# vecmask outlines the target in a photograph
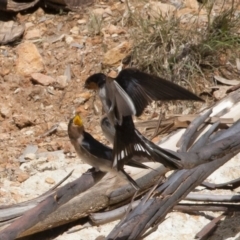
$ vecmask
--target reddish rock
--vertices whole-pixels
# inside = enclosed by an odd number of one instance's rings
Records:
[[[56,82],[57,81],[53,78],[49,76],[39,73],[32,73],[31,75],[33,82],[37,83],[41,85],[47,86],[52,84]]]
[[[18,60],[17,58],[16,65],[16,69],[18,73],[24,76],[29,76],[33,73],[38,72],[42,72],[44,69],[44,65],[43,60],[37,48],[34,43],[28,42],[23,42],[25,43],[21,43],[17,48]]]

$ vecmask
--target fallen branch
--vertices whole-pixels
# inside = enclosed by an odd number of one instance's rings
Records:
[[[240,202],[240,195],[221,195],[203,194],[199,194],[191,193],[186,196],[185,200],[194,201],[199,201],[216,202]]]
[[[213,232],[217,226],[217,225],[224,216],[222,213],[221,215],[215,218],[202,229],[201,231],[196,234],[195,239],[203,239],[205,238]]]

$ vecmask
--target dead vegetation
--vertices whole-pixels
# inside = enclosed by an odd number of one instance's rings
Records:
[[[171,79],[175,82],[180,83],[184,81],[187,86],[199,93],[202,93],[206,80],[209,85],[213,84],[211,72],[218,72],[222,68],[226,68],[230,65],[234,66],[240,53],[240,38],[239,34],[240,16],[237,10],[235,1],[232,1],[230,8],[226,6],[226,1],[223,1],[221,11],[217,14],[213,14],[215,1],[211,1],[211,3],[205,3],[199,8],[199,12],[187,19],[176,14],[167,17],[160,14],[154,14],[154,17],[145,13],[136,11],[131,13],[130,18],[130,29],[134,44],[132,52],[131,64],[143,70]],[[233,74],[237,71],[233,69]]]

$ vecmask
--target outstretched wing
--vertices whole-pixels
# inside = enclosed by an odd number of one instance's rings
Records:
[[[193,93],[182,87],[176,84],[162,78],[142,72],[136,69],[132,68],[128,68],[121,71],[117,77],[116,80],[125,92],[129,95],[133,102],[136,109],[136,114],[137,116],[141,115],[146,106],[153,100],[187,100],[204,101]]]

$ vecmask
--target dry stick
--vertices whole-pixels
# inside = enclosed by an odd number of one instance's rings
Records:
[[[175,206],[174,206],[173,210],[181,212],[192,213],[200,211],[206,211],[221,212],[219,211],[228,212],[226,211],[233,212],[240,211],[240,208],[238,204],[224,204],[220,203],[208,204],[198,204],[194,203],[184,204],[181,203]],[[126,212],[127,207],[128,209],[129,204],[110,211],[104,212],[91,213],[89,217],[93,223],[93,224],[98,226],[102,224],[108,223],[122,218]],[[141,200],[138,200],[133,202],[132,207],[134,209],[140,204]]]
[[[221,132],[217,133],[211,137],[210,138],[211,142],[213,143],[220,140],[225,138],[227,137],[231,137],[231,136],[236,134],[240,132],[240,120],[236,121],[231,127],[231,128],[226,131]]]
[[[235,147],[235,143],[232,142],[232,138],[231,136],[226,138],[222,141],[223,140],[220,140],[214,143],[210,143],[200,148],[195,152],[182,152],[176,153],[172,151],[168,150],[171,153],[181,159],[181,163],[183,164],[184,169],[191,169],[199,165],[207,163],[213,161],[217,159],[221,156],[223,150],[227,150],[226,146],[230,147]],[[240,136],[240,132],[237,132],[238,130],[236,129],[237,135]],[[201,137],[200,140],[201,142]]]
[[[54,124],[49,130],[37,137],[40,138],[45,137],[52,134],[52,133],[56,131],[59,125],[59,121],[58,123]]]
[[[191,203],[185,204],[181,203],[177,205],[172,208],[177,211],[185,212],[189,213],[199,211],[210,211],[217,212],[221,211],[226,212],[233,212],[240,211],[240,208],[238,204],[223,204],[219,203],[207,204],[195,204],[197,203],[189,204]],[[98,216],[96,216],[96,219],[98,219]]]
[[[105,173],[99,172],[95,172],[93,173],[88,173],[84,174],[79,178],[73,182],[69,183],[55,191],[52,195],[49,196],[34,208],[27,212],[20,218],[15,221],[9,226],[0,232],[0,240],[13,240],[17,238],[20,234],[33,226],[44,219],[51,213],[58,209],[62,205],[80,193],[85,191],[102,179]]]
[[[228,93],[238,90],[240,88],[240,84],[236,84],[238,85],[233,86],[229,89],[225,92]]]
[[[213,219],[212,221],[202,228],[202,230],[198,232],[195,236],[195,240],[196,238],[200,238],[202,239],[206,237],[212,233],[215,229],[217,226],[217,225],[219,222],[224,216],[224,214],[221,214],[221,215]]]
[[[154,132],[150,139],[151,140],[157,136],[158,134],[159,129],[161,125],[162,117],[161,111],[160,111],[158,120],[156,121],[158,121]]]
[[[130,185],[126,185],[122,187],[116,189],[115,181],[113,176],[107,175],[98,185],[91,188],[86,192],[77,196],[70,201],[63,205],[56,211],[50,214],[49,216],[21,234],[21,236],[25,236],[51,228],[59,226],[86,216],[91,212],[98,211],[110,205],[115,204],[130,198],[135,191]],[[159,176],[164,174],[169,170],[158,164],[155,171],[145,170],[141,170],[141,172],[137,174],[137,182],[141,189],[145,189],[148,188],[156,182],[156,179],[159,179]],[[13,212],[19,211],[19,208],[14,206],[6,211],[13,208]],[[4,213],[2,213],[5,209],[0,210],[0,215],[4,217]],[[30,208],[34,207],[30,201]],[[1,224],[6,227],[6,223]],[[149,164],[154,166],[154,163]]]
[[[109,177],[102,180],[100,185],[94,187],[89,189],[84,195],[81,194],[62,206],[56,211],[52,213],[46,218],[38,223],[28,230],[21,234],[21,236],[25,236],[41,231],[51,228],[73,221],[86,216],[91,212],[97,211],[102,209],[112,204],[118,203],[132,196],[132,189],[134,193],[134,189],[129,185],[117,189],[112,181],[116,182],[113,177],[109,178]],[[142,189],[148,188],[160,177],[158,176],[166,173],[167,169],[162,166],[158,165],[157,171],[151,172],[148,170],[141,171],[140,177],[138,173],[138,176],[137,182]],[[0,215],[2,215],[1,210],[0,211]]]
[[[240,202],[240,195],[221,195],[203,194],[199,194],[191,193],[186,196],[185,200],[194,201],[200,201],[217,202]]]
[[[51,188],[46,192],[43,194],[42,195],[42,196],[47,195],[52,193],[52,191],[53,191],[65,181],[71,176],[74,170],[73,170],[68,174],[66,175],[68,176],[66,176]]]
[[[178,143],[178,146],[180,146],[180,151],[185,152],[188,148],[189,142],[190,144],[194,137],[194,134],[197,130],[200,125],[207,119],[207,116],[211,114],[210,112],[211,110],[215,118],[216,117],[220,117],[229,112],[234,105],[239,102],[240,98],[240,90],[238,90],[227,97],[218,102],[213,108],[201,113],[200,117],[194,119],[186,130],[184,134],[181,138]],[[226,131],[228,135],[232,135],[235,133],[230,130]],[[222,138],[223,138],[227,137],[222,132],[218,133],[220,134]],[[210,136],[209,141],[210,139],[212,143],[213,142]],[[233,129],[238,129],[236,128],[230,128]],[[215,135],[218,136],[218,134]]]
[[[239,187],[240,185],[240,178],[238,178],[236,179],[225,183],[217,184],[205,182],[204,181],[202,185],[209,189],[219,189],[217,188],[224,189],[230,189],[232,190]]]
[[[128,204],[126,205],[113,210],[105,212],[95,213],[91,213],[89,217],[90,217],[91,221],[96,225],[99,225],[104,224],[109,222],[114,221],[121,218],[125,215],[126,215],[127,209],[128,209],[130,204]],[[132,206],[132,209],[136,208],[140,202],[140,200],[137,200],[133,202],[131,208]]]

